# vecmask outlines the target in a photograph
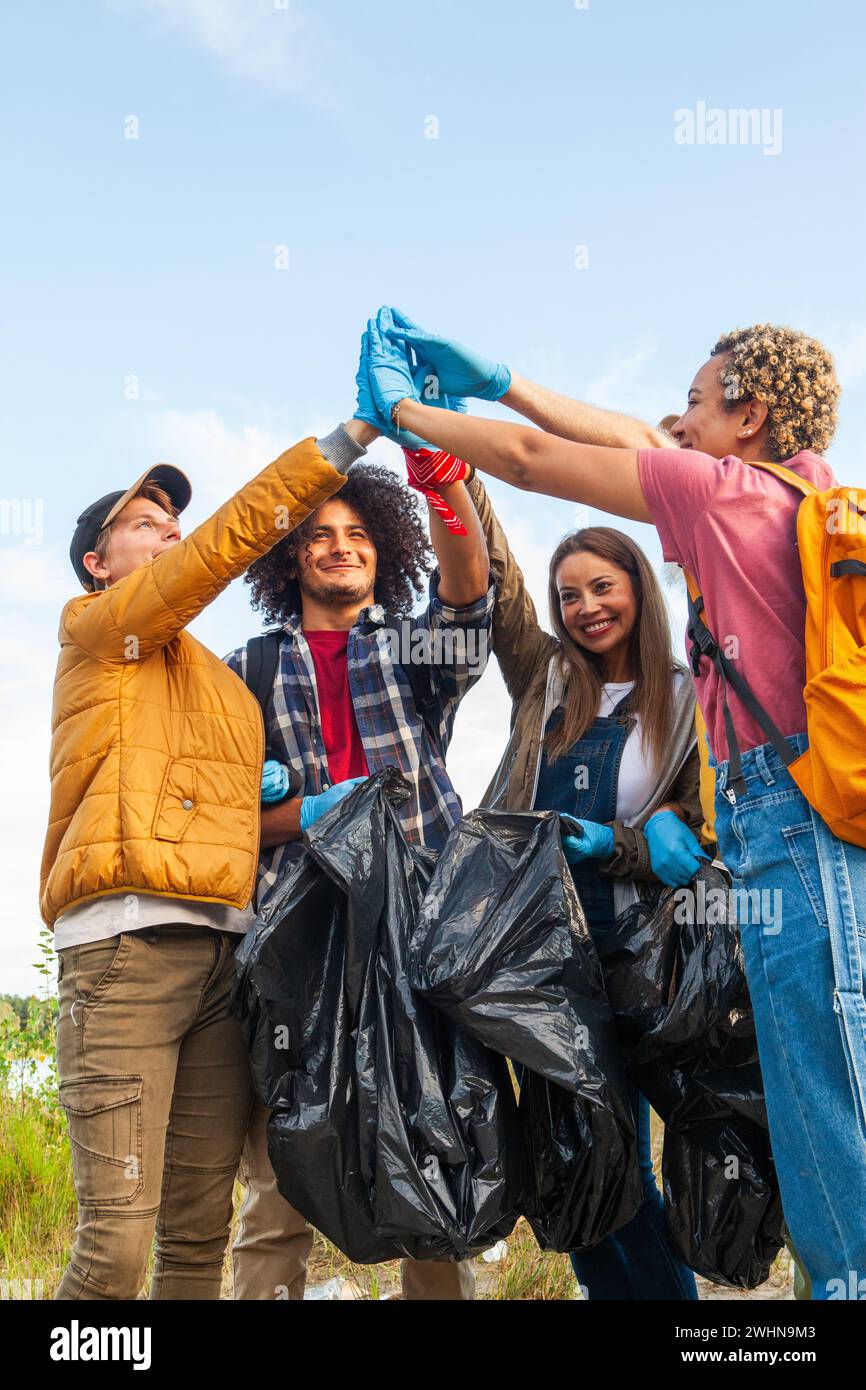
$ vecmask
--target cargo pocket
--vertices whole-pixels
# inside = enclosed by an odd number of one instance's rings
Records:
[[[139,1196],[143,1189],[141,1122],[142,1078],[137,1076],[95,1076],[87,1079],[62,1081],[59,1088],[60,1103],[66,1112],[72,1151],[76,1194],[80,1204],[95,1206],[129,1204]]]
[[[154,838],[175,842],[183,839],[199,809],[196,798],[196,776],[194,763],[173,758],[167,767],[155,813],[152,832]]]

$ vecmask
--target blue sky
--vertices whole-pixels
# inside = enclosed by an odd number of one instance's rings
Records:
[[[435,6],[333,0],[328,6],[270,0],[22,0],[3,9],[2,154],[2,496],[43,507],[39,535],[0,534],[0,722],[7,789],[0,812],[4,913],[0,990],[33,989],[39,860],[47,810],[48,735],[58,612],[77,587],[65,552],[80,507],[164,458],[185,469],[194,483],[187,530],[285,446],[352,413],[359,331],[383,300],[567,393],[654,419],[681,406],[691,377],[722,330],[759,321],[788,322],[823,339],[835,354],[844,389],[839,434],[828,456],[843,482],[858,481],[866,417],[866,285],[862,274],[864,113],[862,99],[863,9],[852,3],[691,4],[556,0],[442,0]],[[449,765],[467,806],[478,800],[505,738],[508,708],[497,672],[489,672],[461,710]],[[492,490],[542,610],[547,559],[555,540],[575,523],[575,507]],[[781,114],[781,146],[677,144],[675,112],[754,107]],[[259,628],[240,583],[194,624],[194,633],[222,654]],[[649,527],[627,526],[657,562],[660,552]],[[383,441],[371,456],[396,465],[393,447]],[[275,268],[276,247],[286,247],[287,270]],[[588,266],[576,268],[576,246],[587,247]],[[681,595],[670,590],[675,622],[681,617]]]

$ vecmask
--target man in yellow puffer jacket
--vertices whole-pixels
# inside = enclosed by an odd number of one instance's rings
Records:
[[[100,499],[80,516],[69,554],[86,593],[67,602],[61,617],[52,724],[50,817],[43,855],[40,897],[42,917],[55,931],[60,987],[57,1052],[61,1102],[67,1111],[79,1212],[74,1249],[56,1296],[63,1299],[135,1299],[142,1285],[154,1230],[158,1240],[151,1298],[218,1298],[232,1207],[231,1194],[252,1102],[247,1048],[228,1006],[234,974],[233,949],[252,919],[249,905],[256,877],[264,736],[259,705],[240,679],[184,629],[220,592],[336,491],[377,431],[358,420],[319,440],[307,439],[280,456],[183,541],[176,518],[190,500],[190,485],[180,470],[158,464],[128,489]]]

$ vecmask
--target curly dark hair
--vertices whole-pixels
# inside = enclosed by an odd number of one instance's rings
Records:
[[[758,324],[748,328],[735,330],[722,336],[710,353],[723,359],[719,379],[724,389],[723,407],[732,413],[743,400],[755,399],[767,403],[770,452],[773,460],[782,461],[805,449],[822,455],[834,435],[837,422],[837,403],[840,391],[831,354],[820,342],[786,326]]]
[[[421,520],[418,498],[386,467],[361,463],[353,465],[346,482],[333,498],[350,506],[360,515],[377,551],[374,599],[390,613],[402,616],[411,614],[415,595],[423,590],[434,556]],[[265,555],[249,567],[244,580],[252,589],[251,603],[254,610],[261,611],[268,622],[285,622],[292,614],[301,612],[301,594],[298,580],[291,575],[298,551],[309,541],[316,527],[317,512],[313,512]]]

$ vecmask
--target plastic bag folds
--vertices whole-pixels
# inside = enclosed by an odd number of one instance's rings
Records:
[[[269,1153],[282,1195],[353,1260],[368,1263],[399,1257],[463,1259],[487,1249],[513,1229],[525,1180],[524,1146],[517,1119],[515,1098],[505,1062],[412,992],[406,970],[410,935],[429,880],[434,857],[407,844],[394,809],[410,788],[394,768],[367,780],[305,833],[305,852],[276,884],[236,956],[239,974],[233,1005],[248,1038],[255,1088],[272,1111],[268,1128]]]
[[[621,915],[600,950],[609,995],[632,1076],[665,1124],[662,1173],[667,1229],[676,1251],[693,1270],[717,1283],[750,1289],[765,1281],[784,1238],[780,1193],[772,1157],[754,1025],[736,919],[736,903],[724,872],[705,864],[687,887],[663,891],[656,904],[636,904]]]
[[[565,1251],[593,1245],[634,1217],[641,1201],[633,1116],[600,963],[562,850],[559,816],[554,813],[504,813],[480,809],[464,817],[448,838],[421,905],[411,947],[410,978],[415,989],[475,1039],[512,1060],[520,1081],[520,1116],[530,1158],[530,1180],[522,1207],[542,1248]]]

